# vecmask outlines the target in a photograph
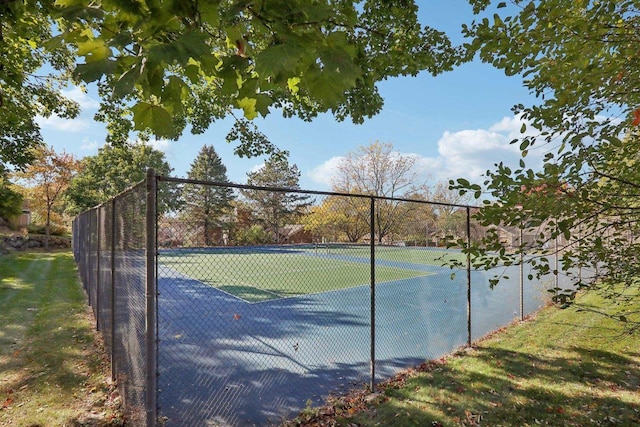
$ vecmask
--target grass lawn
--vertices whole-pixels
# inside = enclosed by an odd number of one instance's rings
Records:
[[[77,277],[74,259],[69,251],[50,253],[16,253],[0,256],[0,426],[61,426],[84,425],[121,425],[117,396],[107,379],[108,368],[104,359],[104,353],[94,331],[94,325],[87,310],[85,297]]]
[[[278,298],[323,292],[364,285],[370,283],[370,267],[369,263],[351,261],[347,258],[341,260],[339,255],[298,253],[294,251],[282,253],[239,253],[231,251],[227,253],[202,253],[186,252],[160,256],[160,263],[192,278],[208,284],[250,302],[266,301]],[[380,283],[426,275],[431,273],[423,271],[387,266],[376,266],[376,282]]]
[[[355,391],[345,397],[330,399],[326,407],[310,409],[284,425],[405,426],[573,426],[608,425],[633,426],[640,425],[640,336],[628,334],[621,323],[590,312],[579,312],[574,308],[563,309],[548,307],[531,320],[512,325],[479,342],[474,346],[439,360],[427,362],[380,385],[376,393],[370,395],[365,391]],[[581,297],[580,304],[597,309],[607,305],[594,294]]]

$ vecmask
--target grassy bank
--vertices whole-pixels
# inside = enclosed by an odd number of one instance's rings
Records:
[[[107,371],[99,341],[95,335],[92,321],[87,311],[85,297],[76,275],[75,265],[71,253],[67,251],[52,253],[16,253],[0,256],[0,373],[0,426],[109,425],[120,423],[117,407],[118,400],[105,375]]]
[[[640,335],[629,335],[622,324],[594,313],[550,307],[537,315],[535,319],[508,327],[470,348],[439,360],[426,363],[383,384],[375,395],[355,392],[349,396],[331,400],[326,407],[307,410],[304,414],[286,425],[405,426],[532,426],[540,425],[567,426],[607,425],[632,426],[640,425]],[[607,306],[607,302],[590,295],[579,302],[584,306],[596,309]]]

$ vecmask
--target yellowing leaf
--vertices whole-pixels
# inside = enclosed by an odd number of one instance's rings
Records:
[[[299,88],[300,78],[298,77],[290,77],[287,82],[289,90],[294,94],[298,94]]]
[[[111,52],[109,48],[105,45],[104,41],[97,39],[90,39],[83,42],[78,43],[78,55],[85,57],[87,62],[94,62],[103,60],[110,56]]]
[[[238,101],[238,106],[243,109],[245,117],[249,120],[252,120],[257,117],[258,114],[256,110],[256,99],[245,97]]]

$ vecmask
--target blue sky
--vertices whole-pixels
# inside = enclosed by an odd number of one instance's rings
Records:
[[[340,157],[377,141],[392,144],[398,153],[415,155],[419,169],[431,183],[462,177],[482,183],[481,175],[496,162],[516,163],[519,158],[517,147],[508,144],[518,134],[522,123],[511,111],[513,104],[533,102],[519,77],[507,77],[500,71],[477,61],[436,77],[423,73],[416,77],[397,78],[382,82],[379,87],[385,103],[382,113],[360,125],[354,125],[350,121],[338,122],[330,115],[324,115],[310,123],[295,119],[284,119],[277,110],[257,122],[261,130],[279,147],[290,152],[290,163],[296,164],[301,172],[300,186],[305,189],[328,190],[334,166]],[[244,183],[248,172],[260,167],[264,158],[242,159],[232,154],[235,146],[226,142],[225,137],[231,126],[231,119],[214,123],[203,135],[191,135],[188,131],[177,141],[157,141],[153,145],[164,152],[176,176],[184,176],[203,145],[213,145],[228,170],[228,177],[233,182]],[[104,124],[92,121],[99,102],[92,87],[86,94],[74,87],[65,94],[80,102],[83,112],[79,118],[69,121],[55,117],[39,120],[45,141],[59,151],[63,150],[79,157],[95,154],[104,143],[105,135]],[[421,23],[446,31],[454,38],[458,37],[461,22],[471,18],[471,9],[465,0],[427,0],[419,2]]]

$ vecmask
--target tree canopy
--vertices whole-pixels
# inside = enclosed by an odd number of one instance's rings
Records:
[[[367,146],[362,146],[350,153],[338,164],[336,177],[332,183],[332,191],[357,194],[365,194],[381,197],[395,198],[410,197],[427,191],[426,176],[421,177],[416,163],[417,157],[410,155],[402,155],[394,151],[392,144],[388,143],[375,142]],[[377,238],[381,242],[401,221],[404,215],[409,213],[405,210],[411,205],[393,200],[381,199],[376,201],[375,212],[375,218],[363,217],[366,225],[365,230],[369,229],[370,221],[374,220]],[[355,212],[367,212],[368,201],[361,199],[348,199],[346,204],[350,205]]]
[[[31,203],[31,210],[44,220],[45,228],[45,238],[44,247],[48,250],[50,228],[55,214],[63,213],[61,202],[70,182],[79,170],[80,165],[78,160],[72,155],[65,152],[57,153],[52,147],[44,146],[38,146],[33,154],[35,161],[23,171],[15,174],[17,178],[25,182],[25,194]]]
[[[304,209],[310,206],[310,196],[293,192],[281,191],[275,191],[267,189],[246,189],[241,192],[249,202],[257,219],[264,225],[264,229],[272,233],[274,243],[282,243],[281,229],[289,221],[297,220],[296,216],[302,214]],[[247,174],[247,182],[249,186],[299,190],[300,171],[296,165],[290,165],[286,155],[271,156],[261,169]]]
[[[205,246],[209,246],[221,240],[221,236],[217,236],[217,230],[228,227],[228,221],[223,218],[229,211],[231,207],[230,203],[234,198],[233,190],[229,187],[198,184],[185,184],[182,190],[182,202],[181,217],[190,227],[195,228],[195,233],[202,238]],[[207,181],[219,183],[227,183],[228,179],[226,174],[227,170],[213,146],[204,145],[191,165],[187,178],[194,180]]]
[[[74,56],[70,45],[45,46],[47,40],[52,39],[54,29],[53,2],[46,0],[9,0],[0,2],[0,56],[2,60],[0,66],[0,170],[10,167],[15,168],[22,168],[34,160],[32,148],[43,143],[39,126],[36,121],[37,116],[48,117],[53,114],[66,118],[74,118],[78,113],[78,105],[61,95],[61,90],[69,80]]]
[[[66,193],[65,200],[67,212],[74,215],[105,202],[136,183],[145,179],[147,168],[154,168],[159,175],[170,175],[172,170],[165,158],[164,153],[144,144],[135,144],[128,146],[115,146],[106,145],[100,149],[97,155],[86,157],[81,161],[81,171],[72,180]]]
[[[561,255],[560,269],[571,275],[575,286],[556,295],[560,301],[572,301],[579,289],[593,289],[619,302],[638,297],[638,279],[640,271],[638,231],[640,182],[640,171],[638,167],[640,108],[640,93],[637,89],[640,78],[638,40],[640,36],[640,9],[635,1],[607,1],[513,0],[509,6],[502,2],[472,1],[476,8],[495,12],[492,19],[485,18],[466,27],[466,34],[474,39],[468,49],[507,74],[522,76],[524,85],[538,98],[534,105],[517,105],[514,109],[524,120],[522,137],[512,142],[519,145],[523,157],[518,168],[510,168],[502,164],[487,172],[485,186],[491,197],[477,217],[484,226],[506,225],[538,230],[539,237],[528,250],[539,250],[542,256],[530,259],[539,274],[555,270],[543,250],[558,237],[567,240],[567,246]],[[514,261],[501,243],[498,232],[489,234],[482,245],[472,248],[477,264],[489,266],[496,262]],[[532,149],[545,152],[543,168],[527,166],[527,155]],[[462,191],[470,191],[481,198],[482,185],[458,179],[454,186]],[[631,320],[622,308],[615,316],[623,320]]]
[[[6,174],[0,173],[0,219],[5,220],[11,220],[18,216],[22,213],[23,198],[20,193],[12,189],[10,184],[6,178]]]
[[[130,130],[150,133],[159,137],[178,138],[187,126],[195,133],[203,132],[214,121],[228,115],[240,116],[228,137],[238,141],[237,154],[252,155],[272,152],[276,149],[249,121],[278,108],[285,115],[310,119],[322,112],[332,112],[339,121],[349,117],[357,123],[379,112],[384,102],[376,87],[379,82],[390,77],[415,74],[425,70],[435,75],[450,69],[463,58],[462,50],[454,47],[444,32],[420,25],[417,15],[418,5],[411,1],[392,1],[381,7],[378,1],[353,2],[349,1],[263,0],[230,0],[218,2],[187,2],[180,0],[123,2],[119,0],[58,0],[55,16],[61,33],[47,42],[46,47],[74,46],[77,59],[74,75],[78,82],[101,82],[104,105],[97,117],[108,122],[114,141],[125,141]]]

